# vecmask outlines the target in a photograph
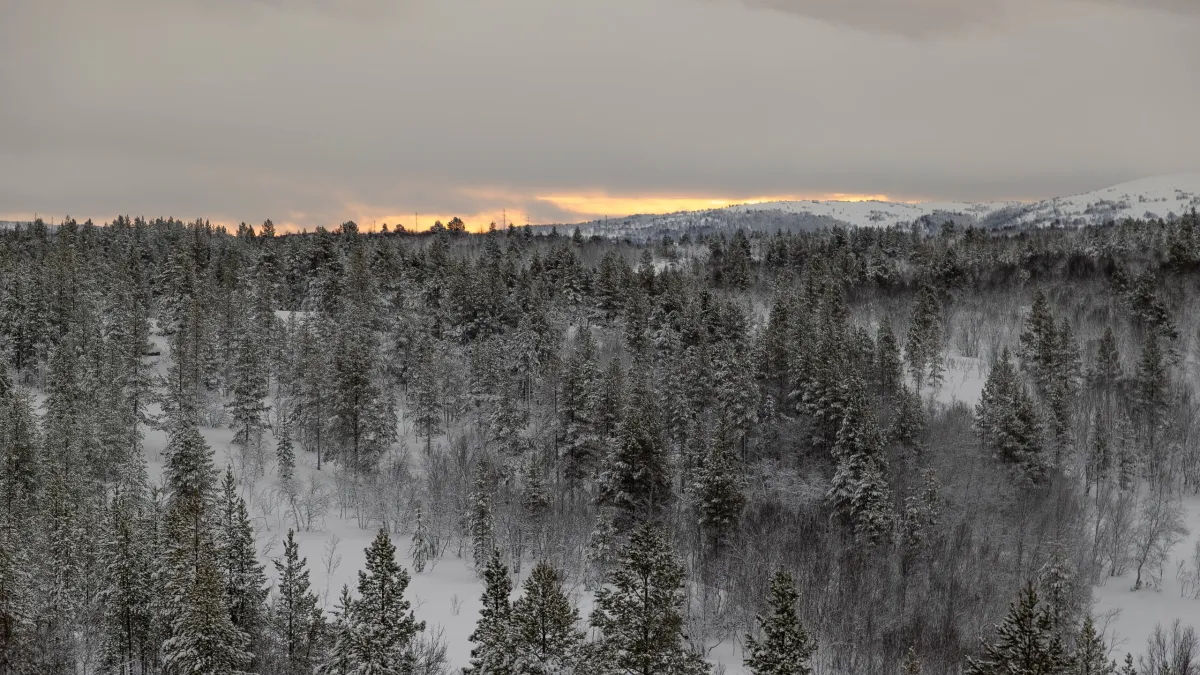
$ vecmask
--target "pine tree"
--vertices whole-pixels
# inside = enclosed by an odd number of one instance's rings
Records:
[[[123,466],[121,478],[113,490],[103,542],[102,558],[105,571],[105,585],[100,598],[105,610],[101,661],[103,670],[108,673],[132,673],[148,671],[157,647],[152,641],[153,608],[152,603],[153,575],[152,542],[145,533],[153,526],[153,505],[150,500],[144,462],[140,456],[133,456]]]
[[[1033,380],[1038,394],[1045,398],[1055,377],[1055,370],[1058,333],[1046,299],[1043,293],[1039,290],[1035,292],[1030,314],[1026,321],[1025,328],[1020,337],[1019,356],[1023,367]]]
[[[215,519],[213,497],[215,478],[210,449],[185,408],[172,413],[165,474],[169,491],[166,520],[166,550],[161,573],[165,583],[157,612],[170,625],[170,636],[163,644],[163,662],[172,674],[188,675],[239,673],[248,663],[251,655],[244,649],[249,638],[232,623],[221,568],[217,560],[213,529]]]
[[[976,408],[975,428],[985,447],[991,450],[997,458],[1011,466],[1019,477],[1036,483],[1046,477],[1050,462],[1044,457],[1040,422],[1032,401],[1018,380],[1010,362],[1008,351],[1004,350],[999,360],[993,365]]]
[[[808,675],[812,672],[811,661],[816,649],[816,645],[800,621],[795,607],[799,597],[791,575],[781,569],[772,578],[770,603],[772,612],[769,617],[758,616],[758,623],[762,636],[761,641],[750,634],[746,639],[746,664],[754,675]]]
[[[657,518],[671,499],[670,474],[667,455],[657,424],[657,408],[648,389],[639,382],[631,396],[620,430],[620,442],[608,458],[601,479],[600,503],[616,508],[616,524],[619,530],[626,530],[635,523]]]
[[[348,585],[343,584],[338,603],[333,612],[334,620],[331,630],[332,641],[328,653],[318,669],[319,675],[352,675],[357,673],[354,650],[356,636],[353,631],[352,622],[353,599]]]
[[[901,385],[896,395],[898,406],[890,433],[890,440],[896,443],[911,457],[919,456],[924,453],[925,445],[924,438],[926,427],[925,412],[918,396],[906,386]]]
[[[683,643],[683,621],[680,611],[685,573],[662,533],[651,524],[642,524],[632,532],[629,543],[622,550],[620,566],[609,575],[608,583],[597,592],[591,623],[601,634],[599,641],[590,647],[591,652],[587,657],[600,665],[601,672],[624,673],[631,675],[698,675],[710,669],[700,656],[686,648]]]
[[[385,529],[381,529],[372,543],[366,550],[366,569],[358,572],[358,597],[351,600],[347,589],[343,593],[334,646],[322,669],[324,673],[348,675],[408,675],[414,666],[413,641],[417,633],[424,630],[424,622],[418,622],[410,609],[410,603],[402,597],[409,583],[409,575],[395,562],[395,549]]]
[[[277,470],[278,477],[285,490],[290,490],[295,471],[295,458],[294,447],[291,436],[291,432],[286,420],[281,420],[276,438],[276,448]]]
[[[425,439],[425,449],[428,455],[432,450],[432,439],[441,432],[442,410],[442,398],[437,370],[435,366],[435,354],[431,345],[424,343],[417,351],[417,358],[408,392],[408,404],[418,436]]]
[[[476,571],[482,574],[495,547],[494,519],[492,514],[491,495],[486,466],[481,462],[477,468],[474,486],[470,496],[470,508],[467,519],[472,543],[472,558]]]
[[[513,604],[512,613],[515,660],[513,664],[515,672],[530,675],[555,675],[566,672],[573,666],[584,637],[583,633],[577,628],[579,613],[571,604],[563,590],[561,578],[556,570],[546,562],[538,562],[523,585],[523,596]]]
[[[922,288],[917,295],[905,351],[918,394],[921,392],[923,383],[927,382],[933,386],[940,385],[942,328],[940,304],[935,294],[928,288]]]
[[[1085,619],[1078,635],[1075,640],[1075,649],[1069,671],[1069,675],[1117,675],[1117,663],[1108,660],[1107,656],[1108,650],[1102,635],[1097,632],[1093,619],[1089,614]]]
[[[578,485],[593,474],[601,454],[600,438],[597,436],[600,380],[590,328],[585,326],[580,329],[577,347],[567,363],[562,385],[563,389],[559,402],[559,425],[563,445],[562,454],[565,461],[564,474],[573,485]]]
[[[886,397],[890,397],[899,393],[904,382],[903,366],[897,340],[889,320],[884,318],[878,330],[876,340],[876,354],[875,359],[877,376],[876,381],[880,394]]]
[[[1145,420],[1155,420],[1167,406],[1169,382],[1169,376],[1158,338],[1152,334],[1147,337],[1137,371],[1136,402],[1138,410]]]
[[[246,635],[251,653],[258,654],[262,647],[262,634],[266,623],[265,602],[268,594],[263,565],[257,562],[253,531],[244,500],[236,494],[232,468],[227,470],[217,508],[219,520],[216,535],[216,556],[223,577],[227,604],[233,626]],[[257,660],[250,667],[257,669]]]
[[[502,563],[499,550],[493,550],[484,571],[485,590],[481,598],[482,606],[476,629],[469,638],[475,645],[471,650],[471,665],[463,671],[479,675],[513,675],[518,672],[514,667],[514,652],[512,630],[513,616],[510,598],[512,588],[508,567]]]
[[[416,523],[409,551],[413,564],[413,572],[420,573],[424,571],[428,560],[436,556],[436,552],[427,523],[420,505],[418,505],[415,513]]]
[[[200,555],[196,558],[193,583],[181,600],[177,615],[172,625],[172,636],[162,645],[164,669],[173,675],[237,675],[243,672],[252,655],[245,650],[246,635],[232,625],[222,591],[221,574],[213,557],[211,539],[203,538],[201,542]]]
[[[271,605],[268,624],[270,633],[279,661],[279,672],[285,675],[309,675],[324,656],[322,652],[325,627],[317,596],[311,591],[309,572],[306,568],[307,560],[300,557],[294,531],[289,529],[284,545],[284,557],[273,561],[277,574],[276,593]]]
[[[267,411],[265,400],[268,394],[267,372],[263,347],[255,333],[247,330],[242,335],[237,344],[233,375],[233,398],[227,407],[232,419],[230,426],[234,431],[234,442],[246,447],[258,442],[265,424],[264,417]]]
[[[995,642],[982,642],[983,656],[979,659],[968,659],[967,675],[1059,675],[1069,664],[1061,642],[1055,633],[1052,619],[1048,611],[1041,606],[1035,586],[1030,582],[1022,592],[1020,598],[1010,606],[1010,611],[1004,622],[997,627],[997,638]]]
[[[851,392],[833,452],[837,467],[828,492],[828,498],[857,534],[870,541],[879,541],[888,533],[894,518],[890,488],[883,473],[882,438],[866,396],[862,382],[856,378],[848,384]]]
[[[707,531],[714,542],[720,541],[724,535],[736,527],[746,500],[744,493],[744,479],[728,445],[727,432],[723,429],[710,443],[693,486],[693,492],[701,527]]]

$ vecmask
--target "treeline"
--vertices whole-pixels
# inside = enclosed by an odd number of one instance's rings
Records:
[[[414,572],[448,554],[468,558],[488,584],[475,655],[528,653],[529,637],[507,631],[505,582],[533,565],[521,595],[557,616],[560,638],[596,672],[692,672],[718,641],[771,645],[770,615],[792,612],[805,659],[824,673],[956,672],[1002,662],[1005,617],[1034,627],[1057,669],[1089,652],[1089,587],[1102,575],[1137,570],[1138,585],[1156,583],[1180,528],[1178,496],[1200,479],[1189,445],[1192,398],[1178,367],[1197,333],[1186,299],[1196,290],[1200,251],[1194,215],[1173,223],[1129,222],[1088,229],[994,233],[953,227],[832,230],[803,234],[692,234],[643,245],[515,229],[473,236],[451,227],[431,234],[361,233],[353,223],[304,235],[276,236],[271,225],[228,232],[201,222],[118,220],[103,227],[68,221],[52,232],[41,223],[0,234],[0,337],[7,366],[0,423],[0,672],[313,672],[360,672],[373,657],[402,673],[437,668],[439,646],[400,599],[411,578],[395,564],[393,537],[410,538]],[[262,479],[276,485],[276,507],[295,530],[319,529],[332,511],[380,532],[358,585],[335,607],[317,607],[293,545],[278,562],[280,580],[269,590],[238,486]],[[632,585],[652,578],[661,630],[649,653],[676,660],[629,666]],[[976,409],[936,400],[957,358],[991,365]],[[228,426],[238,449],[237,472],[219,480],[200,426]],[[163,486],[146,480],[143,437],[151,429],[168,432]],[[558,594],[575,583],[598,592],[589,635]],[[166,372],[151,368],[161,342]],[[362,640],[388,635],[387,648]]]

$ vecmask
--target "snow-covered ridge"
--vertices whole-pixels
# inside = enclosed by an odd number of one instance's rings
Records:
[[[1035,202],[920,202],[914,203],[871,201],[857,202],[821,201],[770,202],[729,207],[730,211],[775,210],[829,217],[853,226],[877,226],[911,222],[925,216],[935,217],[939,214],[952,214],[967,217],[979,223],[992,219],[995,226],[1017,225],[1040,226],[1055,224],[1072,225],[1086,225],[1127,218],[1156,218],[1171,219],[1184,215],[1193,208],[1200,209],[1200,173],[1163,176],[1132,181],[1090,192]]]
[[[1200,173],[1184,173],[1137,180],[1085,193],[1032,202],[1009,201],[979,202],[930,201],[920,202],[803,200],[799,201],[779,201],[737,205],[720,209],[657,215],[643,215],[579,224],[585,235],[629,236],[652,235],[695,227],[746,227],[752,229],[810,229],[822,226],[882,227],[908,224],[926,217],[936,224],[946,220],[992,228],[1016,226],[1084,226],[1128,218],[1169,220],[1180,217],[1194,209],[1200,210]]]

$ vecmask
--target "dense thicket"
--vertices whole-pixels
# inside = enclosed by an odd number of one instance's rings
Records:
[[[779,663],[837,673],[952,672],[1005,672],[1004,659],[1025,659],[1026,672],[1101,672],[1086,602],[1098,577],[1136,571],[1138,585],[1155,585],[1180,526],[1177,498],[1200,483],[1191,387],[1180,365],[1196,353],[1200,245],[1195,214],[1176,222],[1127,222],[1082,230],[836,229],[803,234],[721,233],[636,244],[516,229],[468,236],[455,226],[427,234],[363,233],[352,223],[299,236],[168,220],[24,226],[0,236],[0,673],[430,673],[438,660],[403,594],[421,581],[397,565],[393,537],[410,540],[415,574],[443,554],[470,559],[488,585],[472,663],[476,672],[698,672],[707,647],[752,633],[756,672],[785,672]],[[319,529],[330,508],[379,533],[357,585],[334,607],[320,608],[291,536],[280,560],[255,560],[253,532],[238,484],[272,479],[296,530]],[[240,455],[223,485],[200,427],[228,426]],[[141,447],[147,430],[167,433],[164,485],[150,485]],[[562,593],[567,580],[598,590],[591,636]],[[508,630],[510,576],[533,565],[516,628]],[[986,380],[976,407],[951,402],[973,380]],[[281,579],[270,589],[263,573],[270,561]],[[1011,654],[1019,640],[1038,654]]]

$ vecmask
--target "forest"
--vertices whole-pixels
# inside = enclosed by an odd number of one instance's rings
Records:
[[[1196,364],[1200,356],[1200,218],[1194,213],[1171,221],[1130,220],[1091,227],[988,230],[951,223],[774,233],[715,227],[643,242],[516,226],[471,235],[456,223],[427,232],[364,231],[353,222],[305,233],[278,233],[271,222],[234,229],[171,219],[19,224],[0,237],[0,675],[314,675],[690,675],[702,673],[905,675],[1200,674],[1200,640],[1189,626],[1164,622],[1145,644],[1119,644],[1094,606],[1094,588],[1110,579],[1144,595],[1174,576],[1200,598],[1200,553],[1172,570],[1169,556],[1187,532],[1183,502],[1200,490]],[[335,531],[366,544],[363,561],[328,598],[320,590],[321,563],[300,544]],[[435,575],[463,565],[479,610],[445,615],[418,600]],[[980,364],[977,402],[944,396],[947,379],[963,362]],[[465,622],[470,641],[458,648],[438,629],[447,621]]]

